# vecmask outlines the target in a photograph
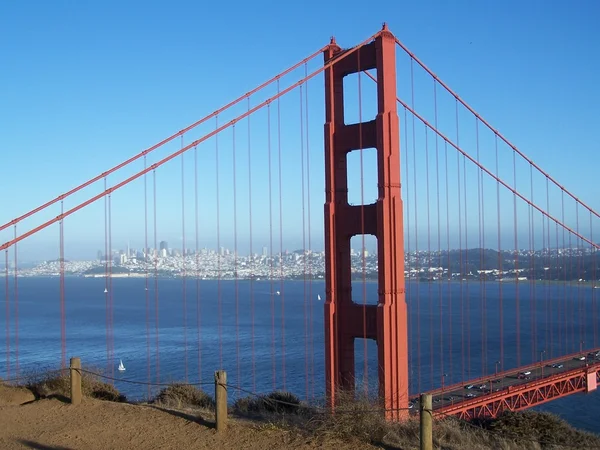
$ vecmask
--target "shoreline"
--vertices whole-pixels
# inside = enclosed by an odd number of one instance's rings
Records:
[[[528,280],[506,279],[483,280],[477,279],[449,280],[445,279],[435,280],[419,280],[414,279],[405,279],[407,283],[430,284],[440,283],[445,284],[488,284],[492,283],[513,284],[562,285],[571,287],[575,286],[596,288],[600,289],[600,281],[552,280]],[[208,281],[251,281],[255,282],[306,281],[313,281],[325,282],[324,275],[314,278],[299,276],[270,278],[266,277],[248,278],[237,278],[229,276],[225,277],[196,277],[193,275],[186,275],[185,278],[191,280]],[[128,279],[180,279],[184,278],[181,274],[160,274],[156,276],[152,273],[146,273],[116,273],[110,274],[109,278]],[[64,274],[65,278],[84,278],[103,279],[107,278],[107,274]],[[18,278],[60,278],[59,274],[37,274],[35,275],[18,275]],[[379,280],[370,277],[363,281],[367,283],[375,283]],[[351,280],[356,283],[361,283],[364,279],[355,279]]]

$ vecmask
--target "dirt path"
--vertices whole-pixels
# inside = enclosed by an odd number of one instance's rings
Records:
[[[115,403],[86,398],[81,406],[73,406],[56,399],[47,399],[34,401],[30,391],[0,388],[0,448],[7,450],[29,448],[52,450],[139,449],[251,449],[264,450],[279,449],[374,448],[363,444],[325,443],[309,439],[268,424],[259,424],[233,420],[225,434],[217,434],[212,425],[212,416],[198,417],[186,413],[156,409],[155,407]]]

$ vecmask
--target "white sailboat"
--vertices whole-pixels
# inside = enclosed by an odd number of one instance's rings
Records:
[[[124,365],[123,364],[122,360],[120,360],[120,365],[119,363],[118,370],[121,371],[125,371],[126,369]]]
[[[319,301],[321,301],[322,300],[320,294],[318,294],[317,299]]]
[[[276,291],[276,295],[280,295],[280,291]]]
[[[104,293],[108,293],[108,291],[106,287],[104,290]]]

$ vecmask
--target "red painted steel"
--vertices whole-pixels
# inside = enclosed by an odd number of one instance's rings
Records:
[[[326,298],[325,303],[326,389],[332,407],[336,402],[338,389],[355,390],[354,340],[362,337],[375,340],[378,345],[379,393],[388,418],[394,421],[405,417],[408,410],[408,337],[405,301],[403,213],[400,184],[399,119],[397,114],[398,103],[425,125],[425,151],[428,151],[428,128],[433,130],[436,141],[436,171],[438,171],[438,137],[464,157],[465,174],[467,159],[478,168],[477,174],[486,174],[497,183],[497,200],[501,186],[526,203],[533,221],[533,209],[548,219],[548,244],[550,243],[550,220],[554,221],[563,231],[563,247],[565,247],[564,231],[569,233],[569,247],[573,236],[600,250],[600,245],[580,234],[579,211],[576,208],[577,224],[574,229],[565,225],[564,193],[590,211],[590,235],[592,230],[592,216],[599,214],[587,207],[528,159],[486,122],[428,69],[385,28],[359,45],[344,51],[333,40],[324,51],[325,65],[309,75],[306,63],[314,54],[255,89],[201,120],[59,197],[1,226],[0,231],[14,224],[14,239],[0,246],[5,251],[7,376],[10,373],[10,319],[8,250],[14,248],[14,339],[17,376],[19,369],[17,243],[51,225],[59,222],[60,251],[61,363],[65,365],[66,317],[64,308],[64,218],[105,196],[105,256],[111,255],[111,195],[122,187],[151,172],[153,175],[154,246],[157,247],[156,168],[229,128],[234,134],[237,122],[264,108],[268,111],[270,247],[273,258],[273,221],[271,206],[271,105],[277,100],[277,151],[279,164],[279,241],[283,250],[280,98],[298,87],[300,93],[301,152],[308,151],[308,98],[306,97],[306,136],[305,135],[302,93],[307,81],[324,71],[325,76],[326,123],[325,124],[326,203],[325,202]],[[477,159],[470,156],[459,146],[458,131],[455,144],[437,129],[436,82],[495,133],[496,144],[499,137],[530,164],[530,177],[534,167],[562,190],[562,217],[549,215],[548,187],[546,187],[546,210],[533,203],[533,188],[529,200],[522,191],[518,193],[515,180],[512,187],[479,162],[479,141],[477,140]],[[503,390],[437,408],[435,415],[456,415],[462,418],[494,417],[504,410],[522,410],[569,394],[595,390],[600,378],[600,362],[509,387]],[[396,44],[399,45],[434,78],[435,117],[433,126],[396,96]],[[353,303],[351,284],[350,239],[357,234],[371,234],[378,238],[379,296],[377,306]],[[344,124],[343,77],[376,68],[377,76],[364,72],[377,82],[378,113],[374,121]],[[349,206],[348,195],[347,156],[350,151],[377,148],[378,201],[368,205]],[[150,166],[146,164],[146,156],[155,149],[214,116],[217,121],[216,129]],[[106,288],[107,353],[110,360],[114,355],[112,258],[106,258]],[[61,200],[61,214],[18,236],[16,223]],[[104,178],[104,191],[64,212],[62,200],[94,182]],[[106,176],[144,156],[144,169],[108,188]],[[281,348],[283,389],[286,381],[283,263],[281,263]],[[219,125],[219,113],[245,98],[248,99],[247,111],[229,122]],[[158,264],[154,256],[155,278],[156,381],[159,381]],[[279,85],[280,77],[303,64],[306,66],[303,79],[282,90]],[[306,286],[305,285],[305,390],[308,399],[309,353],[312,354],[312,316],[310,320],[310,352],[308,352]],[[277,94],[251,108],[250,97],[266,85],[277,82]],[[235,134],[233,136],[234,248],[237,266],[237,199],[235,193]],[[479,194],[480,252],[485,248],[482,190]],[[563,300],[565,328],[564,343],[566,351],[570,332],[574,343],[575,325],[567,326],[568,315],[566,300]],[[198,174],[195,172],[196,258],[198,258]],[[150,371],[149,294],[146,292],[147,359]],[[240,379],[240,343],[237,334],[238,289],[236,275],[236,351],[238,360],[238,384]],[[182,235],[184,236],[183,254],[185,253],[184,169],[182,157]],[[273,383],[275,388],[275,316],[272,302]],[[197,318],[198,318],[198,366],[201,367],[199,292],[197,283]],[[254,386],[254,313],[252,283],[250,296],[252,306],[252,369]],[[442,250],[440,241],[440,192],[437,172],[438,251]],[[183,278],[184,330],[187,327],[185,265]],[[445,386],[430,393],[442,395],[466,383]],[[431,252],[430,208],[427,203],[428,252]],[[252,175],[248,164],[250,217],[252,216]],[[147,205],[145,205],[145,248],[148,248]],[[459,177],[459,226],[462,268],[462,242],[460,219],[460,172]],[[308,247],[310,248],[310,195],[308,201]],[[443,334],[440,336],[441,371],[443,372]],[[494,378],[515,374],[516,370],[496,373]],[[310,266],[304,261],[305,284],[307,274],[312,278]],[[434,351],[431,337],[431,376],[433,377]],[[250,161],[250,122],[248,122],[248,161]],[[482,298],[482,325],[485,321],[485,297]],[[486,382],[491,378],[489,374],[470,383]],[[535,301],[535,286],[531,284],[532,309]],[[426,176],[427,202],[429,202],[429,173]],[[489,353],[482,345],[482,364]],[[544,361],[545,364],[563,360],[565,356]],[[219,198],[219,167],[217,166],[217,199]],[[271,261],[271,296],[273,291],[273,262]],[[217,202],[217,232],[219,233],[219,202]],[[543,367],[541,362],[520,369]],[[535,336],[536,322],[532,322],[532,340]],[[448,165],[446,161],[446,190],[448,190]],[[534,249],[533,234],[530,235],[530,249]],[[485,343],[487,336],[482,328],[482,342]],[[144,185],[144,197],[147,202],[147,184]],[[252,218],[250,218],[249,236],[252,236]],[[222,315],[219,289],[219,318]],[[309,171],[308,153],[306,155],[306,170]],[[465,181],[465,224],[466,218],[466,178]],[[440,290],[440,316],[443,314]],[[302,190],[304,209],[304,172]],[[480,264],[483,264],[483,253],[480,253]],[[250,238],[250,253],[252,254],[252,237]],[[429,167],[429,155],[424,156]],[[307,183],[310,185],[310,175],[307,173]],[[498,235],[498,249],[500,250],[500,234]],[[146,286],[148,286],[148,271],[146,271]],[[184,349],[188,338],[184,334]],[[186,379],[187,379],[187,357],[186,357]]]
[[[397,38],[395,43],[403,50],[436,81],[474,116],[506,144],[517,154],[546,178],[583,207],[598,218],[600,218],[600,213],[596,212],[589,206],[569,191],[549,174],[543,170],[534,162],[523,153],[497,130],[493,127],[467,103],[453,90],[445,83]]]
[[[511,386],[502,391],[435,410],[434,416],[441,417],[451,415],[467,420],[475,418],[494,418],[506,411],[518,411],[533,407],[561,397],[580,392],[588,392],[595,389],[600,372],[600,363],[572,370],[526,384],[515,386]],[[594,383],[589,383],[589,376],[593,377]]]
[[[575,230],[565,224],[564,218],[559,219],[550,214],[541,207],[534,203],[506,182],[498,177],[489,169],[484,166],[453,141],[428,122],[423,116],[418,113],[405,102],[398,97],[395,99],[399,104],[447,143],[489,176],[495,181],[499,183],[520,199],[546,217],[578,239],[580,239],[594,248],[600,250],[600,244],[594,242],[590,239],[580,234]],[[369,72],[365,74],[377,82]],[[597,215],[598,213],[590,209],[590,212]],[[570,194],[561,187],[565,193]]]
[[[102,179],[137,160],[143,157],[189,131],[204,123],[210,119],[216,117],[223,112],[239,103],[244,99],[248,99],[254,94],[280,79],[314,58],[324,51],[325,47],[313,53],[301,61],[268,80],[245,94],[230,102],[226,105],[165,139],[132,157],[61,195],[18,217],[0,226],[0,232],[10,226],[15,225],[21,221],[39,212]]]
[[[326,123],[325,128],[326,203],[325,208],[326,276],[325,331],[326,363],[326,390],[331,406],[335,406],[337,389],[354,391],[354,338],[361,337],[377,340],[378,349],[379,393],[388,418],[397,420],[406,414],[408,403],[408,344],[404,276],[403,224],[400,179],[399,127],[396,104],[395,38],[385,27],[372,42],[364,46],[352,55],[345,55],[334,39],[324,53],[325,64],[335,61],[325,72]],[[361,233],[361,223],[364,223],[364,232],[378,237],[379,296],[378,305],[358,305],[352,301],[350,248],[350,237]],[[378,113],[375,120],[359,124],[345,125],[344,120],[343,78],[348,74],[377,68]],[[379,197],[375,204],[350,206],[347,197],[347,153],[361,148],[377,148]],[[363,313],[366,317],[366,333],[363,329]]]
[[[47,221],[25,233],[17,236],[16,233],[12,240],[0,245],[0,251],[8,249],[24,239],[67,217],[102,198],[107,196],[133,181],[165,164],[171,160],[204,142],[214,136],[227,129],[256,112],[263,109],[276,100],[300,86],[321,73],[326,71],[334,62],[331,62],[312,72],[298,81],[281,90],[267,99],[233,119],[227,123],[217,127],[212,131],[199,138],[177,151],[172,153],[153,164],[136,173],[122,181],[105,190],[50,220]],[[368,42],[374,39],[375,35],[343,54],[343,58],[349,57]],[[63,194],[42,207],[37,208],[34,212],[38,212],[56,201],[62,200],[74,192],[71,190],[68,194]],[[150,150],[146,150],[138,156],[146,155]],[[119,165],[119,167],[127,165],[130,161]],[[217,117],[217,113],[213,113],[210,117]],[[105,176],[109,172],[105,172],[99,179]],[[26,216],[20,218],[14,220],[20,220]],[[32,215],[28,213],[27,217]]]
[[[475,385],[489,383],[490,378],[494,379],[507,377],[522,372],[538,369],[543,366],[547,366],[557,363],[563,363],[567,360],[571,360],[590,352],[599,352],[600,348],[589,348],[587,349],[583,349],[579,352],[564,355],[551,359],[544,360],[543,363],[538,362],[503,371],[498,372],[494,374],[488,374],[484,376],[445,386],[444,388],[439,388],[426,392],[432,395],[436,395],[450,392],[465,385],[471,384]]]

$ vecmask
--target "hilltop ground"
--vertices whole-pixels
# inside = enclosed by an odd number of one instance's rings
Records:
[[[104,449],[270,449],[397,449],[406,450],[419,448],[418,435],[418,423],[414,421],[401,425],[390,425],[357,402],[350,414],[305,417],[289,414],[254,416],[252,420],[238,416],[230,419],[229,428],[223,433],[216,433],[213,426],[214,413],[205,407],[213,401],[209,396],[189,386],[168,388],[151,404],[138,405],[105,400],[109,398],[118,399],[118,394],[112,386],[93,381],[84,384],[85,397],[81,405],[72,406],[64,395],[68,380],[64,378],[19,388],[0,384],[0,448],[8,450],[33,448],[45,450]],[[434,448],[453,449],[527,449],[600,448],[600,437],[574,430],[552,415],[529,413],[524,415],[513,415],[497,422],[486,430],[452,420],[437,422],[434,427]],[[244,400],[242,407],[249,411],[253,409],[252,400]],[[565,448],[554,444],[565,443]],[[190,408],[190,403],[195,404],[195,409]]]
[[[55,450],[78,449],[229,449],[308,449],[325,448],[322,443],[279,428],[270,423],[252,422],[241,420],[231,420],[229,429],[225,433],[217,434],[213,427],[213,418],[211,414],[199,414],[188,411],[177,411],[149,405],[136,405],[85,398],[81,405],[75,406],[57,398],[35,400],[33,394],[25,389],[4,388],[0,386],[0,448],[7,450],[29,448]],[[348,442],[341,448],[376,448],[358,441],[355,446]]]

